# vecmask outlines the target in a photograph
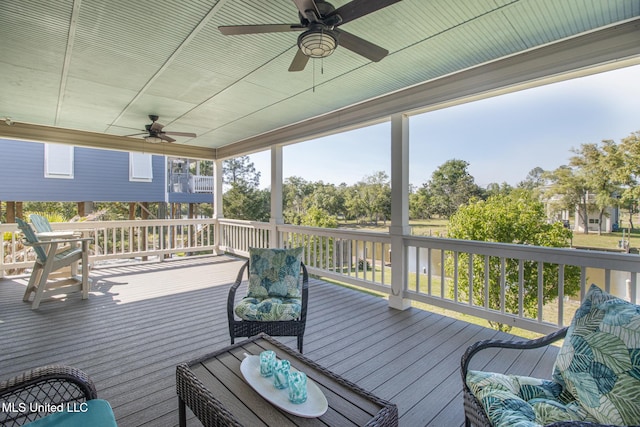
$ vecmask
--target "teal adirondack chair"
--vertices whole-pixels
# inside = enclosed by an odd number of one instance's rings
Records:
[[[48,232],[54,232],[47,218],[43,216],[36,214],[32,214],[29,216],[31,224],[37,233]]]
[[[32,226],[37,234],[46,233],[55,233],[60,234],[61,232],[55,232],[52,228],[48,219],[42,215],[36,214],[31,214],[29,217]],[[81,237],[82,233],[78,231],[70,231],[66,232],[62,232],[63,233],[69,235],[67,236]]]
[[[44,240],[39,239],[30,225],[20,218],[15,219],[24,236],[25,245],[32,246],[36,255],[36,260],[23,299],[26,303],[34,293],[32,309],[37,309],[43,299],[51,296],[81,291],[83,299],[87,299],[90,286],[88,275],[88,251],[91,238],[73,237],[69,238]],[[50,278],[51,274],[67,266],[71,267],[70,277],[52,280]],[[78,264],[81,260],[82,264],[82,272],[79,278],[78,273]],[[59,245],[69,245],[60,251]],[[81,243],[79,246],[72,243]]]

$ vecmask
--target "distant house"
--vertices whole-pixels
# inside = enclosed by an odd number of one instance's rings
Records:
[[[602,232],[609,233],[614,231],[614,224],[619,224],[619,209],[616,207],[610,206],[606,208],[603,216],[602,217],[602,226],[600,229],[600,212],[590,204],[590,208],[588,210],[588,222],[587,227],[589,232],[597,232],[601,229]],[[584,224],[579,214],[578,209],[575,210],[574,217],[574,231],[579,232],[584,232]],[[588,195],[593,197],[594,200],[596,195]]]
[[[547,216],[550,221],[560,221],[568,224],[571,217],[573,214],[573,231],[578,232],[584,232],[584,223],[580,215],[578,206],[571,212],[565,209],[559,210],[557,208],[558,203],[562,197],[558,195],[554,195],[549,198],[544,199]],[[595,199],[595,194],[588,194],[588,214],[587,227],[589,232],[599,232],[600,211],[594,207]],[[602,218],[602,226],[601,231],[607,233],[614,231],[615,225],[619,224],[619,208],[612,206],[606,208]]]
[[[165,156],[77,147],[66,145],[0,139],[0,201],[10,201],[75,202],[79,203],[106,202],[193,204],[213,202],[213,178],[189,173],[189,159],[169,158]]]

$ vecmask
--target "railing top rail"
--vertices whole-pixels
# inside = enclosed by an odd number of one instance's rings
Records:
[[[235,219],[219,218],[218,220],[219,224],[224,225],[231,225],[245,227],[253,227],[261,229],[266,229],[271,227],[270,223],[255,221],[239,220]]]
[[[278,231],[282,232],[299,233],[311,234],[319,236],[349,238],[355,240],[365,240],[386,243],[390,243],[391,237],[387,232],[366,231],[358,230],[351,230],[339,228],[325,228],[305,226],[283,225],[278,225]]]
[[[587,250],[568,248],[555,248],[517,244],[461,240],[445,238],[412,236],[404,238],[405,245],[411,246],[455,251],[480,255],[486,255],[512,259],[519,259],[569,265],[609,269],[633,272],[640,272],[640,259],[638,255],[592,250]]]
[[[157,226],[178,225],[201,224],[215,224],[216,220],[211,218],[201,218],[197,219],[158,219],[136,220],[93,221],[75,222],[52,222],[51,227],[55,230],[67,230],[71,229],[78,230],[85,230],[111,228],[142,227],[148,226],[150,227]],[[0,225],[0,232],[15,232],[19,230],[16,223],[5,223]]]

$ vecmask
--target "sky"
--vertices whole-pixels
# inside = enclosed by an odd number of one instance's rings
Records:
[[[549,171],[567,163],[572,154],[571,149],[586,143],[596,143],[608,139],[618,142],[633,132],[640,131],[640,65],[625,68],[538,87],[413,116],[409,120],[410,156],[409,175],[410,183],[418,187],[429,181],[433,172],[447,160],[457,159],[469,162],[468,171],[482,188],[493,182],[516,185],[536,166]],[[390,176],[390,123],[380,124],[283,147],[283,177],[297,176],[309,181],[351,185],[379,171],[384,171]],[[270,186],[270,151],[250,155],[261,176],[261,188]]]

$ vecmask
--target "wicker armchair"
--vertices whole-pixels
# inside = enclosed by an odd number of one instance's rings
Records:
[[[234,344],[235,338],[244,337],[250,337],[263,332],[271,336],[297,336],[297,347],[299,352],[303,353],[303,340],[306,324],[308,292],[308,274],[304,263],[301,263],[302,278],[301,297],[301,309],[300,316],[297,320],[275,321],[257,321],[237,319],[234,314],[234,304],[236,296],[236,292],[242,281],[246,269],[248,279],[249,275],[249,260],[241,268],[234,283],[229,290],[227,307],[228,315],[229,329],[231,340],[231,344]]]
[[[640,393],[640,362],[637,337],[640,332],[640,306],[615,296],[592,284],[585,295],[569,326],[546,336],[535,340],[506,341],[490,340],[479,342],[467,349],[461,360],[461,368],[466,427],[472,424],[481,426],[500,425],[602,426],[615,425],[637,426],[640,422],[640,414],[637,397]],[[523,350],[540,348],[563,338],[565,338],[553,364],[552,376],[548,379],[469,369],[470,360],[480,351],[489,348],[518,349]]]
[[[489,348],[520,349],[524,350],[529,349],[533,349],[545,346],[564,338],[566,336],[568,328],[566,327],[548,335],[534,340],[505,341],[503,340],[491,340],[479,341],[468,348],[461,358],[461,371],[463,386],[463,401],[465,416],[465,426],[469,427],[473,425],[476,426],[489,427],[492,425],[489,420],[482,405],[471,391],[467,384],[466,380],[470,362],[474,355],[483,350]],[[567,421],[549,424],[548,427],[614,427],[614,426],[581,421]]]
[[[468,387],[466,380],[470,362],[473,356],[482,350],[489,348],[531,349],[542,347],[550,344],[565,337],[568,328],[564,328],[556,332],[541,338],[534,340],[511,341],[497,340],[491,340],[479,341],[468,348],[463,355],[461,361],[461,371],[463,387],[463,401],[465,416],[465,426],[470,427],[470,425],[491,427],[491,424],[481,404]]]
[[[96,389],[91,379],[81,370],[71,367],[59,365],[53,365],[33,369],[10,379],[0,382],[0,421],[0,425],[8,427],[19,426],[43,417],[49,414],[45,409],[54,406],[80,405],[90,400],[97,399]]]

